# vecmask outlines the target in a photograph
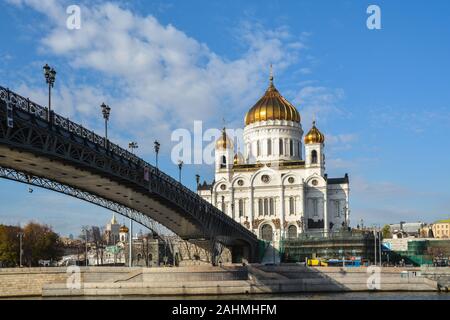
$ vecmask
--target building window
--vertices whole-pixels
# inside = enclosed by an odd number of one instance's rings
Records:
[[[335,200],[334,203],[334,209],[335,217],[340,217],[340,205],[339,200]]]
[[[225,203],[224,196],[222,196],[221,200],[222,200],[221,204],[221,208],[222,212],[226,213],[225,210]]]
[[[222,160],[221,163],[224,167],[226,164],[226,156],[222,156]]]
[[[300,159],[301,157],[301,146],[300,142],[297,142],[297,155]]]
[[[288,237],[289,239],[293,239],[297,238],[297,227],[294,225],[290,225],[288,228]]]
[[[270,197],[269,202],[270,215],[274,215],[274,202],[272,197],[271,199]]]
[[[317,151],[315,150],[314,149],[311,153],[311,163],[313,164],[317,164],[318,160]]]
[[[272,155],[272,143],[270,139],[268,139],[267,142],[267,153],[268,155]]]
[[[293,141],[291,138],[289,141],[290,152],[290,156],[293,156],[294,154],[294,146]]]
[[[239,199],[238,201],[239,217],[245,216],[244,215],[244,204],[243,199]]]
[[[268,198],[264,199],[264,214],[265,216],[268,215],[269,211],[268,213],[268,199],[266,199]]]
[[[316,198],[311,198],[313,199],[309,199],[310,209],[311,214],[312,212],[313,217],[317,217],[319,216],[318,209],[318,199]]]
[[[290,197],[289,200],[289,213],[290,215],[294,215],[295,213],[295,201],[294,197]]]
[[[273,237],[273,230],[271,226],[272,225],[266,224],[262,226],[261,231],[261,238],[266,241],[272,241]]]
[[[261,152],[260,147],[260,143],[259,139],[256,143],[257,149],[257,155],[259,158],[260,154],[260,150]]]
[[[263,199],[259,199],[258,202],[258,210],[259,216],[262,216],[263,214]]]
[[[279,154],[282,155],[283,155],[283,148],[284,150],[283,145],[283,139],[280,138],[279,141]]]

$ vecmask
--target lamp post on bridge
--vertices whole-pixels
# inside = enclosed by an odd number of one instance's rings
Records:
[[[197,192],[197,194],[199,190],[197,189],[199,189],[200,181],[200,175],[198,174],[195,175],[196,180]]]
[[[181,185],[181,175],[183,164],[184,164],[182,160],[179,160],[178,164],[179,172],[179,182]]]
[[[19,237],[19,242],[20,244],[19,249],[20,247],[19,251],[20,249],[19,256],[19,266],[22,267],[23,267],[22,261],[23,251],[22,247],[24,234],[23,232],[19,232],[17,236]]]
[[[47,64],[43,67],[46,82],[48,85],[48,112],[47,119],[50,123],[51,118],[50,113],[51,115],[51,88],[53,88],[56,78],[56,71]]]
[[[136,142],[129,142],[128,148],[129,147],[131,153],[134,154],[134,150],[138,148],[138,143]]]
[[[105,148],[107,148],[108,134],[108,123],[111,109],[109,106],[104,103],[102,103],[101,107],[103,116],[105,123]]]
[[[154,142],[154,148],[156,156],[156,167],[158,170],[158,156],[160,148],[160,144],[156,139]]]

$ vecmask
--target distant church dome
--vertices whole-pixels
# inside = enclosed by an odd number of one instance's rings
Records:
[[[220,150],[231,149],[233,148],[233,143],[226,133],[226,131],[225,126],[222,130],[222,132],[221,136],[217,139],[216,144],[216,149]]]
[[[239,152],[235,154],[234,159],[234,165],[237,165],[244,164],[245,160],[244,162],[244,158],[242,154],[242,153]]]
[[[124,225],[122,225],[119,230],[120,233],[128,233],[129,231],[129,229]]]
[[[113,216],[111,220],[110,224],[113,225],[117,224],[117,219],[116,221],[115,213],[113,213]]]
[[[245,126],[259,121],[276,120],[285,120],[300,123],[300,115],[296,108],[281,95],[275,87],[273,83],[273,76],[271,71],[270,80],[270,84],[264,95],[259,100],[247,113],[245,117]]]
[[[325,139],[325,136],[319,131],[315,125],[315,120],[313,123],[313,126],[310,131],[306,134],[304,140],[306,145],[307,144],[324,143]]]

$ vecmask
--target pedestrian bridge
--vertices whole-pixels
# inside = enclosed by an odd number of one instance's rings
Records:
[[[76,123],[25,98],[0,86],[0,177],[49,189],[78,198],[115,211],[153,230],[156,222],[164,226],[185,240],[207,239],[211,245],[211,253],[217,252],[221,244],[231,249],[234,261],[240,261],[242,256],[251,262],[256,260],[258,240],[254,234],[174,179],[137,156]]]

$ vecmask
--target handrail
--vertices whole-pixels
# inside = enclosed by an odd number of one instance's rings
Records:
[[[204,205],[207,210],[216,217],[222,215],[230,223],[234,226],[239,227],[251,236],[256,237],[252,232],[225,214],[217,208],[194,192],[176,180],[144,160],[138,157],[127,150],[107,140],[103,137],[64,117],[51,110],[49,118],[48,113],[49,109],[31,101],[31,100],[0,86],[0,99],[25,112],[29,113],[43,121],[50,122],[53,126],[61,128],[81,137],[104,149],[106,145],[108,151],[134,164],[141,169],[148,167],[152,174],[168,183],[172,186],[184,192],[189,197],[191,201],[197,201],[200,205]]]

